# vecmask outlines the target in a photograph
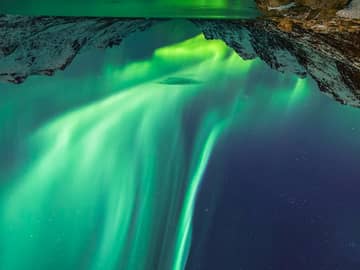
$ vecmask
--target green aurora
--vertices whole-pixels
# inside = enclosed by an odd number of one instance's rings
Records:
[[[56,0],[52,1],[46,0],[2,0],[0,4],[0,13],[5,14],[47,15],[70,16],[101,16],[124,17],[153,17],[160,18],[165,17],[169,18],[186,17],[238,18],[248,18],[257,16],[258,14],[254,0],[142,0],[138,1],[118,0],[93,0],[89,1],[79,0]]]
[[[161,269],[184,270],[191,246],[192,221],[197,192],[214,148],[228,130],[246,123],[246,114],[255,108],[254,101],[250,101],[245,88],[247,75],[261,64],[257,61],[244,61],[220,41],[207,41],[200,35],[183,42],[157,49],[149,59],[129,63],[121,68],[112,64],[105,65],[101,77],[85,80],[81,77],[77,83],[87,87],[86,95],[94,95],[93,99],[80,99],[76,102],[77,89],[70,83],[64,81],[62,90],[70,88],[68,94],[47,86],[46,91],[30,89],[23,99],[18,99],[19,92],[2,94],[0,112],[6,124],[0,137],[3,147],[14,136],[19,139],[17,144],[27,146],[20,151],[26,158],[13,161],[10,171],[4,170],[0,175],[3,179],[0,196],[0,269],[23,270],[31,265],[33,269],[89,269],[100,270],[127,269],[132,270]],[[274,92],[264,100],[263,95],[255,98],[263,110],[259,116],[266,124],[274,110],[281,110],[284,118],[293,113],[308,94],[307,80],[282,78],[285,88]],[[46,118],[36,103],[46,99],[50,107],[59,108],[59,114]],[[10,120],[17,114],[21,127],[18,135],[9,132],[19,128],[19,124]],[[21,102],[34,104],[30,109]],[[22,106],[22,111],[13,111]]]
[[[221,78],[223,69],[244,73],[251,67],[252,62],[245,62],[231,52],[219,41],[206,41],[201,35],[182,43],[158,49],[150,60],[130,64],[121,69],[108,68],[105,72],[115,85],[119,78],[126,78],[120,91],[103,99],[56,117],[41,127],[29,137],[29,159],[16,170],[20,173],[3,187],[1,195],[0,230],[0,269],[26,269],[30,264],[35,269],[184,269],[191,244],[191,225],[196,194],[212,150],[221,133],[227,128],[237,112],[238,91],[229,91],[224,95],[225,84],[212,93],[204,93],[202,89]],[[203,83],[189,84],[160,84],[159,82],[169,77],[190,77],[202,78]],[[195,129],[186,134],[183,128],[185,117],[193,117]],[[196,116],[189,116],[191,105],[199,109]],[[205,94],[212,99],[203,104],[200,97]]]

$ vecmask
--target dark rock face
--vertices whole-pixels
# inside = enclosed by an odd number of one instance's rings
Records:
[[[46,75],[52,75],[55,71],[65,69],[72,61],[76,55],[85,50],[91,48],[105,48],[120,44],[123,38],[136,31],[141,31],[146,29],[154,23],[154,20],[136,19],[87,18],[75,17],[36,17],[5,15],[0,15],[0,81],[7,81],[15,83],[22,83],[28,76],[37,74]]]
[[[326,31],[318,32],[295,25],[293,26],[291,31],[284,31],[280,29],[276,23],[272,21],[258,19],[260,20],[236,21],[195,20],[194,22],[203,32],[207,39],[222,39],[226,44],[232,48],[244,59],[251,59],[257,57],[261,59],[271,67],[281,72],[289,71],[302,77],[309,75],[317,82],[319,89],[343,104],[360,107],[360,32],[333,31],[327,32]]]

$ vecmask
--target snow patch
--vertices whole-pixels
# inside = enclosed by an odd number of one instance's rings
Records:
[[[355,19],[360,19],[360,0],[352,0],[348,7],[337,12],[337,15],[341,17],[343,17]]]
[[[297,5],[295,4],[297,3],[293,2],[285,5],[283,5],[276,7],[268,7],[268,10],[274,10],[281,11],[289,9]]]

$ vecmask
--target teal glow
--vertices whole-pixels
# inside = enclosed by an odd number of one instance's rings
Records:
[[[123,17],[132,17],[161,18],[165,17],[170,18],[189,17],[193,18],[197,17],[218,18],[250,18],[259,15],[253,0],[165,0],[146,0],[138,1],[116,0],[112,1],[108,0],[94,0],[85,2],[80,0],[56,0],[52,1],[42,0],[2,0],[0,6],[0,13],[5,14],[49,15],[72,16],[100,16]]]
[[[17,168],[18,174],[2,190],[0,216],[0,269],[26,269],[30,264],[36,269],[132,269],[184,269],[191,245],[191,228],[196,195],[212,151],[221,135],[230,125],[239,108],[237,105],[241,92],[236,89],[227,89],[226,80],[220,80],[226,75],[250,71],[252,63],[241,60],[220,41],[207,41],[200,35],[189,40],[156,50],[150,59],[130,64],[120,69],[108,66],[104,69],[104,77],[114,85],[118,85],[118,91],[102,99],[63,114],[50,120],[29,137],[29,158]],[[195,79],[198,83],[175,84],[159,84],[170,77]],[[196,117],[192,117],[194,128],[183,128],[187,118],[193,113],[192,106],[196,109]],[[220,86],[210,93],[203,90],[216,82]]]

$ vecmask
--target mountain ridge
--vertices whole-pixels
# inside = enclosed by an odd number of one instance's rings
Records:
[[[347,19],[338,19],[325,25],[321,20],[298,21],[292,17],[288,18],[280,16],[241,20],[191,20],[203,33],[207,39],[221,39],[244,59],[253,59],[258,57],[272,68],[281,72],[291,72],[301,77],[310,76],[317,82],[320,90],[341,103],[360,108],[360,22]],[[13,83],[21,83],[28,77],[32,75],[53,75],[56,71],[65,69],[77,55],[91,48],[106,48],[119,45],[121,41],[133,32],[145,30],[161,20],[73,17],[39,17],[8,15],[0,15],[0,81],[5,81]],[[339,27],[343,23],[350,25]]]

